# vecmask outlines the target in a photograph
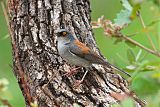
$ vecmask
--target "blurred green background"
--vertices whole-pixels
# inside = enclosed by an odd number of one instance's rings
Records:
[[[0,98],[6,99],[10,102],[9,103],[13,105],[13,107],[25,107],[24,102],[24,100],[16,79],[12,71],[12,53],[11,42],[9,37],[8,30],[6,24],[5,18],[2,10],[2,6],[0,6]],[[0,107],[3,107],[2,104],[1,100],[0,103]],[[5,85],[7,86],[3,86],[3,84]],[[7,79],[4,79],[5,78]]]
[[[131,82],[130,88],[136,92],[138,96],[146,101],[148,107],[160,107],[160,58],[147,52],[142,49],[138,47],[134,47],[123,42],[115,44],[115,38],[109,38],[104,35],[102,27],[94,30],[94,32],[98,47],[99,47],[103,55],[112,63],[119,67],[124,69],[132,74],[132,78],[128,78]],[[8,36],[7,28],[1,5],[0,7],[0,97],[8,100],[10,104],[14,107],[25,107],[24,101],[20,90],[16,80],[12,71],[12,55],[10,38]],[[142,15],[144,21],[146,25],[151,23],[156,22],[150,26],[147,26],[147,30],[149,30],[149,33],[157,49],[160,50],[160,22],[155,20],[160,20],[160,7],[156,1],[160,2],[159,0],[144,0],[141,5],[140,11]],[[100,16],[104,15],[105,18],[110,20],[114,22],[115,17],[120,11],[123,7],[119,0],[91,0],[92,16],[92,21],[96,21]],[[122,30],[122,33],[128,35],[136,33],[134,32],[139,32],[138,34],[132,37],[135,40],[147,47],[151,48],[151,46],[138,19],[137,17],[129,26]],[[127,68],[131,66],[135,68],[132,70]],[[130,106],[126,104],[124,105],[122,104],[123,107],[127,107]],[[3,105],[0,101],[0,107]],[[1,88],[3,83],[3,89]]]

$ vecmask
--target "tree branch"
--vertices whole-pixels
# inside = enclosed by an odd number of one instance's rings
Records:
[[[150,43],[153,49],[153,51],[156,51],[154,53],[157,51],[154,44],[153,43],[151,38],[148,32],[145,31],[145,32]],[[140,13],[140,10],[139,12],[138,10],[137,15],[141,23],[143,28],[146,29],[146,26]]]
[[[120,32],[120,30],[124,27],[117,26],[113,24],[110,20],[104,20],[104,18],[102,15],[99,19],[98,17],[98,21],[96,21],[92,22],[92,28],[102,28],[104,29],[104,33],[106,36],[113,37],[117,39],[119,39],[127,41],[134,45],[139,47],[144,50],[150,53],[159,57],[160,57],[160,52],[156,51],[155,48],[154,49],[154,50],[148,48],[134,40],[130,38],[131,34],[129,37],[125,35]],[[142,20],[143,26],[144,24]],[[153,42],[151,41],[150,41],[151,43]],[[152,46],[154,47],[154,45]]]
[[[135,45],[136,46],[141,47],[139,48],[143,49],[148,52],[157,56],[160,57],[160,53],[154,50],[148,48],[134,40],[122,34],[121,37],[122,38],[127,41]]]

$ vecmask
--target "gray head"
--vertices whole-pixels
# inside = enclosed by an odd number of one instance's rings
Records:
[[[62,40],[62,38],[66,40],[74,40],[75,39],[73,35],[66,29],[60,29],[57,31],[57,35],[59,39],[60,37]]]
[[[71,33],[66,29],[60,29],[58,30],[57,31],[57,36],[60,37],[64,37],[68,35],[69,34]]]

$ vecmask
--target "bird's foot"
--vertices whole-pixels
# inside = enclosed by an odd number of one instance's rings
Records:
[[[79,69],[82,67],[78,67],[73,69],[72,69],[68,72],[64,74],[64,76],[68,76],[68,77],[73,75],[77,73],[78,72],[78,68]]]
[[[76,80],[74,84],[75,89],[76,88],[79,88],[80,84],[84,81],[82,80]]]
[[[74,85],[75,89],[76,87],[77,89],[84,80],[88,72],[88,69],[83,76],[81,80],[76,80],[76,81]]]

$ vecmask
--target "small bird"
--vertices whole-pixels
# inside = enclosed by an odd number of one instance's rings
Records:
[[[68,30],[64,29],[59,29],[57,32],[57,48],[60,56],[67,62],[72,65],[75,65],[81,67],[87,67],[85,68],[92,66],[92,64],[100,64],[106,66],[112,67],[122,72],[130,77],[130,76],[131,75],[126,72],[111,64],[107,61],[101,57],[95,52],[93,51],[83,43],[81,42],[71,34]],[[83,81],[88,71],[89,70],[87,70],[84,75],[80,81],[80,83]],[[72,72],[71,70],[70,72]]]

